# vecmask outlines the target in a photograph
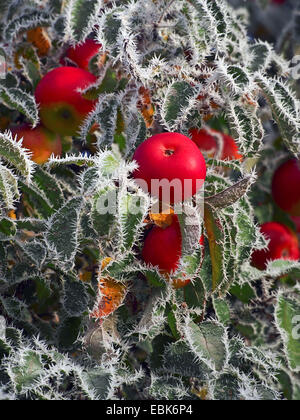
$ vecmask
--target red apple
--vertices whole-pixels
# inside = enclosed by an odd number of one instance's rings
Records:
[[[82,43],[75,46],[70,46],[67,50],[64,56],[61,58],[60,63],[63,65],[68,65],[68,61],[65,59],[67,58],[73,61],[79,67],[89,72],[89,64],[92,58],[94,58],[100,51],[102,45],[96,41],[92,39],[87,39]]]
[[[32,152],[32,160],[37,163],[42,164],[46,162],[53,153],[56,156],[60,156],[62,153],[62,145],[60,137],[56,134],[50,131],[46,128],[40,125],[33,129],[27,124],[22,125],[17,127],[11,128],[11,131],[14,136],[17,135],[17,139],[19,140],[23,137],[22,146],[28,149]]]
[[[300,161],[296,159],[290,159],[281,165],[276,171],[273,177],[272,184],[272,193],[274,200],[280,208],[288,213],[292,216],[300,216]]]
[[[147,139],[139,145],[134,154],[133,159],[138,163],[139,168],[132,174],[142,188],[151,194],[151,195],[171,204],[182,201],[194,195],[203,185],[206,175],[206,165],[202,154],[196,145],[187,137],[178,133],[170,133],[168,132],[155,135]],[[159,186],[165,181],[172,184],[162,188]]]
[[[36,102],[40,105],[40,117],[43,124],[52,131],[65,136],[73,136],[77,134],[80,126],[89,113],[92,111],[97,101],[85,99],[78,90],[86,88],[96,82],[96,77],[92,74],[82,69],[73,67],[58,67],[49,72],[41,79],[36,88],[35,93]]]
[[[145,238],[142,254],[143,259],[146,263],[154,266],[158,266],[159,270],[169,279],[169,274],[177,270],[181,256],[182,242],[182,238],[179,220],[177,214],[172,214],[172,223],[165,227],[161,227],[155,224]],[[179,278],[177,279],[173,279],[172,284],[177,289],[186,286],[191,280],[187,278]],[[204,237],[202,234],[199,242],[203,247],[204,243]]]
[[[267,265],[268,261],[279,259],[292,260],[298,260],[300,256],[299,253],[297,236],[290,230],[285,226],[276,222],[269,222],[261,225],[261,231],[270,241],[267,250],[255,250],[252,255],[252,265],[257,268],[261,270],[265,269]]]
[[[164,228],[162,228],[156,225],[152,227],[152,228],[145,238],[142,254],[143,259],[146,263],[154,266],[158,266],[161,271],[169,273],[176,270],[181,256],[181,243],[182,239],[179,220],[177,216],[173,214],[173,219],[172,224]]]
[[[189,132],[192,140],[194,141],[202,152],[207,154],[214,158],[218,150],[218,146],[217,139],[211,133],[215,133],[217,135],[221,135],[223,140],[222,150],[220,154],[220,159],[223,160],[242,159],[243,156],[239,153],[238,148],[234,139],[230,136],[212,129],[210,133],[205,129],[191,129]]]

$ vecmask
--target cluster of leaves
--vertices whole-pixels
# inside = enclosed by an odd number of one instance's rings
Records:
[[[257,225],[274,214],[268,185],[274,166],[274,138],[265,135],[280,129],[280,141],[277,146],[282,153],[299,154],[299,105],[289,77],[289,63],[266,42],[249,40],[247,36],[247,14],[243,9],[233,10],[224,0],[160,0],[104,1],[58,0],[17,2],[0,0],[1,53],[5,54],[10,71],[0,83],[1,116],[11,123],[26,120],[34,126],[38,123],[38,109],[33,96],[35,85],[45,73],[57,65],[67,45],[84,41],[90,34],[102,44],[102,49],[107,55],[105,65],[100,69],[91,64],[98,77],[97,83],[83,94],[97,98],[97,105],[87,118],[69,151],[62,158],[51,158],[43,168],[33,164],[27,151],[6,131],[0,132],[0,181],[1,203],[0,238],[0,310],[0,394],[0,398],[65,399],[145,398],[166,399],[259,399],[300,398],[300,341],[295,339],[293,319],[300,314],[299,263],[278,260],[269,264],[264,272],[251,267],[249,259],[253,249],[266,247],[266,242]],[[186,275],[193,281],[183,289],[175,290],[156,269],[145,265],[140,257],[147,215],[154,201],[133,182],[131,175],[136,166],[131,160],[134,149],[148,136],[161,131],[178,131],[186,135],[191,127],[200,127],[206,124],[229,133],[234,137],[244,158],[244,162],[209,160],[205,191],[204,215],[198,206],[188,202],[180,219],[183,237],[182,257],[175,277]],[[97,302],[98,279],[105,275],[125,284],[127,292],[123,305],[99,324],[88,317]],[[44,27],[47,54],[41,56],[37,45],[29,40],[28,30]],[[146,92],[151,103],[151,112],[143,107],[141,92]],[[95,147],[90,146],[90,129],[96,122],[99,128],[94,135]],[[103,209],[116,196],[114,212],[104,213]],[[256,183],[255,163],[267,184]],[[258,211],[256,207],[262,194],[270,199]],[[205,238],[204,258],[198,240],[203,231]],[[108,256],[111,262],[101,270],[101,263]],[[130,211],[138,202],[139,212]]]

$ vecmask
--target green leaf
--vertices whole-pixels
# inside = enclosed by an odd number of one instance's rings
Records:
[[[197,25],[200,26],[198,22],[202,22],[201,29],[205,30],[207,39],[211,44],[211,40],[217,41],[219,38],[221,39],[225,37],[226,33],[228,16],[224,13],[224,7],[220,6],[220,1],[216,0],[213,2],[202,2],[198,0],[190,0],[189,2],[193,5],[198,12],[198,18]]]
[[[200,278],[197,278],[192,285],[192,283],[187,284],[184,288],[184,293],[185,301],[190,308],[199,308],[204,309],[204,307],[206,299],[206,295],[204,287],[202,282]]]
[[[279,329],[283,343],[285,352],[288,362],[290,369],[295,372],[300,372],[300,302],[290,298],[286,297],[283,292],[279,292],[277,303],[275,309],[275,316],[277,328]]]
[[[54,176],[37,166],[34,175],[33,180],[40,190],[43,191],[52,207],[57,210],[63,205],[64,201],[63,193],[57,180]]]
[[[78,244],[77,240],[79,227],[79,215],[82,203],[82,197],[76,197],[71,199],[61,208],[53,214],[49,221],[49,228],[46,235],[48,246],[55,251],[58,259],[62,264],[71,267],[73,266],[74,259],[77,249]]]
[[[19,59],[21,63],[25,77],[29,80],[32,86],[33,90],[35,90],[35,89],[41,78],[42,78],[40,61],[37,53],[34,47],[30,44],[26,45],[24,53],[23,53]]]
[[[159,334],[164,330],[164,325],[166,320],[165,316],[166,302],[162,302],[160,299],[162,298],[162,289],[154,289],[151,296],[147,303],[141,319],[135,330],[143,340],[149,339],[151,340]]]
[[[210,369],[220,371],[224,368],[227,358],[227,349],[225,343],[225,329],[222,325],[212,321],[203,322],[198,325],[187,319],[184,331],[185,338],[192,352],[194,353],[198,360],[206,364]]]
[[[209,2],[209,6],[211,10],[212,15],[215,20],[218,33],[221,38],[225,37],[225,35],[228,29],[228,23],[227,25],[228,17],[225,10],[227,10],[223,7],[223,3],[218,0],[217,0],[213,2],[214,3]]]
[[[233,220],[235,225],[237,229],[235,239],[236,245],[236,258],[241,265],[246,259],[247,260],[252,253],[253,245],[256,243],[257,231],[255,224],[251,206],[245,199],[241,199],[235,208]]]
[[[100,168],[102,176],[109,176],[113,175],[116,170],[120,167],[121,161],[120,157],[114,153],[110,152],[106,152],[102,155],[101,160]]]
[[[2,158],[12,165],[18,170],[20,174],[24,176],[28,182],[30,181],[32,176],[34,165],[29,155],[27,150],[23,149],[19,142],[16,142],[9,131],[0,134],[0,154]]]
[[[265,274],[270,276],[271,277],[278,277],[284,274],[288,273],[292,275],[299,276],[300,274],[300,264],[298,261],[288,260],[279,259],[277,260],[269,261],[267,265],[267,267],[265,271]]]
[[[214,297],[213,299],[213,303],[216,314],[218,319],[222,324],[227,325],[230,321],[231,316],[230,313],[230,308],[228,302],[224,299]]]
[[[147,134],[147,130],[145,122],[141,115],[133,113],[129,113],[126,117],[125,131],[124,131],[126,139],[126,156],[132,155],[134,149],[146,139]]]
[[[25,303],[14,297],[6,297],[8,298],[1,297],[1,302],[4,308],[6,313],[12,318],[16,320],[30,323],[32,318],[30,313]]]
[[[105,272],[106,272],[113,278],[117,280],[121,280],[124,279],[124,275],[128,272],[129,273],[131,273],[132,264],[134,260],[134,258],[132,254],[128,254],[124,255],[124,253],[121,257],[116,260],[111,261],[107,267],[105,268]],[[135,270],[135,268],[133,268],[132,272],[134,273],[135,271],[140,272],[140,270]]]
[[[205,206],[204,219],[205,227],[209,243],[210,254],[212,267],[212,291],[214,291],[222,284],[224,276],[223,265],[223,249],[224,239],[223,232],[220,226],[220,222],[217,223],[213,212],[209,206]]]
[[[106,399],[110,388],[111,382],[111,373],[107,370],[101,367],[99,367],[92,369],[88,370],[84,376],[85,381],[87,385],[90,390],[90,392],[96,395],[96,399],[102,400]]]
[[[62,10],[62,7],[64,7],[64,0],[48,0],[48,4],[51,11],[52,10],[54,13],[59,14],[60,14]]]
[[[43,371],[43,365],[41,361],[40,356],[37,352],[30,350],[26,350],[26,352],[23,356],[18,366],[13,367],[12,371],[13,379],[16,385],[17,391],[21,393],[26,392],[26,389],[30,389],[30,388],[34,387],[35,381],[42,375]]]
[[[74,316],[80,316],[84,312],[88,310],[87,304],[88,302],[88,298],[84,284],[80,281],[74,279],[69,276],[65,279],[64,286],[64,308],[68,315],[73,317]]]
[[[32,264],[30,260],[29,260],[25,258],[24,257],[22,261],[15,264],[10,268],[6,277],[8,284],[12,285],[17,284],[23,282],[23,281],[36,276],[38,272],[37,271],[36,267]],[[14,248],[17,249],[19,244],[16,241],[14,244]],[[24,307],[24,312],[26,318],[27,316],[27,307]],[[22,310],[22,307],[20,307],[20,310]]]
[[[195,360],[194,356],[185,342],[181,341],[177,341],[176,343],[171,343],[165,348],[163,360],[163,368],[165,371],[170,373],[188,377],[196,377],[204,381],[210,371],[205,364]]]
[[[171,131],[176,131],[180,126],[183,121],[183,115],[186,114],[186,109],[188,105],[190,99],[195,96],[195,92],[189,83],[180,81],[181,82],[175,82],[169,87],[165,97],[162,109],[162,114],[167,127]]]
[[[99,96],[100,94],[107,93],[114,93],[118,85],[117,72],[111,68],[108,68],[103,78],[98,86],[89,88],[85,92],[82,96],[87,99],[92,100],[96,100]]]
[[[242,285],[236,284],[234,284],[230,289],[230,293],[232,294],[244,303],[249,303],[251,299],[254,299],[256,295],[255,296],[255,292],[253,289],[250,284],[246,283]]]
[[[300,384],[296,384],[294,385],[293,394],[293,400],[298,400],[299,402],[300,398]]]
[[[147,390],[153,400],[157,400],[161,399],[166,400],[176,400],[185,398],[189,396],[188,390],[185,386],[180,378],[176,377],[172,377],[171,375],[165,376],[160,376],[152,375],[151,380],[151,385]]]
[[[0,195],[7,209],[14,209],[16,200],[20,198],[18,187],[18,181],[16,177],[10,169],[0,164]]]
[[[16,227],[15,222],[11,220],[8,218],[3,218],[1,219],[0,220],[0,240],[3,239],[7,240],[10,236],[11,237],[15,236],[16,232]]]
[[[291,378],[288,373],[283,370],[282,370],[278,373],[277,377],[283,391],[284,397],[288,400],[292,400],[293,398],[293,386]]]
[[[262,141],[264,134],[264,130],[261,122],[255,114],[251,112],[239,105],[237,105],[234,101],[230,101],[227,105],[226,112],[227,119],[229,124],[232,137],[236,140],[240,150],[242,154],[248,157],[255,156],[262,146]]]
[[[252,59],[250,64],[250,68],[251,72],[255,72],[263,70],[265,70],[270,66],[271,50],[270,45],[261,41],[257,41],[254,45],[250,46],[250,51],[252,55]]]
[[[177,340],[180,339],[180,335],[177,329],[176,320],[176,318],[174,312],[171,310],[169,310],[167,316],[168,324],[170,328],[173,335]]]
[[[238,379],[237,375],[236,375],[229,373],[225,373],[218,378],[215,383],[214,392],[214,400],[240,400],[239,390],[241,385],[240,381]]]
[[[25,195],[26,199],[33,209],[35,213],[43,218],[47,218],[53,214],[54,210],[51,205],[43,191],[34,185],[28,185],[19,180],[19,182],[21,189]]]
[[[41,268],[45,261],[47,254],[47,250],[45,244],[36,240],[34,241],[30,241],[25,244],[24,243],[23,249],[25,252],[36,265],[39,268]]]
[[[244,196],[252,183],[254,179],[250,176],[245,176],[243,179],[239,180],[234,184],[228,187],[222,191],[214,195],[205,198],[205,202],[215,209],[218,208],[225,208],[230,206],[235,203]]]
[[[9,108],[17,111],[24,115],[27,119],[28,118],[34,128],[38,124],[39,120],[38,108],[34,98],[32,95],[18,88],[13,88],[7,89],[0,85],[0,99],[4,105],[5,105]]]
[[[119,220],[121,231],[122,245],[125,250],[130,250],[135,242],[139,231],[142,227],[143,220],[146,216],[146,213],[148,209],[149,201],[145,194],[130,194],[126,191],[119,194]]]
[[[159,287],[164,288],[166,285],[166,280],[162,278],[156,270],[142,270],[143,273],[147,279],[150,285],[154,287]]]
[[[120,19],[112,12],[113,13],[107,13],[105,17],[105,20],[103,26],[103,33],[107,44],[113,51],[116,47],[117,40],[122,23]]]
[[[298,155],[300,150],[299,145],[299,138],[300,122],[296,94],[283,82],[279,80],[273,80],[271,81],[261,76],[256,80],[272,111],[273,116],[277,124],[282,137],[288,149],[296,155]]]
[[[72,349],[78,337],[80,331],[81,323],[82,322],[81,317],[68,317],[64,319],[63,318],[62,322],[59,327],[58,332],[58,340],[59,346],[63,349]]]
[[[65,23],[66,27],[65,31],[68,37],[74,39],[78,42],[83,41],[86,37],[91,31],[94,25],[102,3],[100,1],[92,0],[69,0],[66,9]]]
[[[57,157],[50,157],[46,165],[49,168],[55,167],[61,165],[61,166],[70,165],[74,165],[83,166],[85,165],[90,166],[94,166],[95,164],[95,158],[91,156],[81,155],[77,156],[67,156],[63,158]]]
[[[47,228],[47,224],[46,221],[37,219],[24,218],[26,219],[17,219],[15,222],[18,229],[23,229],[37,233],[45,232]]]
[[[106,146],[110,146],[114,140],[114,136],[116,128],[118,107],[120,102],[119,98],[113,94],[102,94],[99,98],[97,105],[94,109],[89,115],[85,123],[82,127],[80,135],[84,139],[86,138],[90,129],[94,123],[99,124],[100,135],[97,136],[97,144],[100,149]]]
[[[4,16],[5,14],[5,13],[13,1],[14,0],[0,0],[0,14]]]
[[[48,12],[41,10],[36,9],[29,12],[22,13],[14,19],[11,20],[9,19],[5,28],[4,29],[3,36],[6,42],[12,41],[15,37],[17,37],[20,32],[24,32],[31,29],[38,27],[46,27],[50,25],[52,18]],[[16,9],[14,6],[14,12]]]
[[[113,224],[116,219],[117,207],[116,209],[117,189],[109,186],[101,190],[94,195],[91,214],[92,224],[93,227],[100,237],[103,236],[108,235],[111,228],[112,228]]]
[[[250,81],[248,76],[244,70],[240,67],[231,65],[232,66],[228,66],[227,71],[229,75],[233,78],[234,82],[237,86],[239,88],[245,89],[249,82]],[[237,90],[239,89],[234,89]]]

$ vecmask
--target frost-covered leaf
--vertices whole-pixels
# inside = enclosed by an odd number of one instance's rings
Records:
[[[282,137],[285,142],[287,147],[296,155],[299,154],[299,141],[300,119],[300,114],[299,101],[297,101],[295,93],[292,90],[287,84],[280,80],[269,80],[264,77],[257,77],[257,82],[271,109],[274,118],[277,124]]]
[[[49,220],[49,226],[46,237],[49,248],[55,252],[58,259],[63,265],[72,266],[77,249],[78,243],[77,241],[79,225],[78,226],[79,218],[79,214],[82,203],[81,197],[76,197],[69,200],[65,205],[55,212]]]
[[[93,203],[91,213],[91,219],[93,227],[100,237],[108,234],[111,227],[116,219],[117,207],[116,209],[117,190],[114,186],[104,188],[97,192],[93,198]]]
[[[253,182],[253,178],[251,176],[247,176],[235,184],[229,187],[223,191],[213,196],[205,198],[205,202],[214,208],[223,207],[229,206],[233,204],[238,200],[245,195],[247,191],[250,187]]]
[[[65,39],[73,41],[74,39],[78,42],[86,40],[85,39],[90,33],[95,25],[97,16],[103,3],[103,0],[69,0],[65,9]]]
[[[28,349],[22,356],[22,361],[21,359],[20,364],[12,368],[11,372],[12,378],[16,386],[16,390],[20,393],[25,393],[29,389],[34,386],[35,382],[42,373],[43,366],[38,353]]]
[[[158,400],[156,399],[171,400],[179,400],[187,398],[189,395],[188,389],[185,386],[183,382],[179,378],[173,377],[170,375],[166,377],[157,377],[154,375],[152,375],[151,384],[147,391],[153,399]]]
[[[239,148],[243,154],[249,157],[253,156],[261,149],[264,132],[261,122],[256,115],[233,101],[227,104],[226,112],[231,132],[234,139],[236,139]]]
[[[212,321],[206,321],[198,325],[188,318],[185,323],[184,335],[191,350],[199,361],[205,363],[210,369],[220,371],[226,366],[228,357],[228,345],[227,340],[228,340],[225,328],[219,323]]]
[[[86,291],[85,287],[83,283],[74,279],[70,277],[66,277],[64,284],[64,308],[66,312],[67,312],[69,316],[79,316],[85,311],[87,311],[87,304],[88,300]]]
[[[241,93],[246,90],[250,82],[250,76],[243,68],[236,65],[232,65],[226,66],[223,61],[219,62],[219,67],[220,77],[225,84],[235,93]]]
[[[164,364],[163,366],[166,371],[172,374],[177,374],[185,376],[196,377],[204,380],[209,373],[209,368],[203,363],[197,360],[196,363],[194,357],[187,344],[182,341],[178,341],[175,343],[173,343],[167,346],[164,353]]]
[[[19,180],[20,188],[25,195],[25,200],[27,200],[34,210],[35,216],[36,214],[44,218],[48,218],[54,211],[46,195],[36,186],[32,184],[28,185]]]
[[[230,308],[228,302],[224,299],[216,298],[216,296],[213,300],[213,303],[216,314],[218,319],[221,323],[225,325],[229,323],[230,321]]]
[[[24,91],[19,88],[11,88],[7,89],[4,87],[0,86],[0,98],[1,102],[9,108],[17,111],[23,114],[27,118],[28,118],[34,128],[39,122],[38,108],[34,98],[32,95]]]
[[[26,254],[26,256],[27,254],[39,269],[42,266],[45,261],[47,254],[47,250],[45,244],[40,241],[32,241],[26,243],[23,248]]]
[[[220,225],[220,221],[216,220],[213,213],[211,209],[207,206],[205,209],[205,214],[204,218],[205,222],[205,226],[208,238],[210,250],[210,254],[212,267],[212,290],[214,291],[223,281],[224,277],[223,254],[223,248],[224,244],[223,237],[224,233]]]
[[[252,72],[258,71],[261,71],[267,69],[270,64],[272,55],[271,54],[271,49],[270,45],[264,42],[258,41],[253,45],[249,47],[252,55],[251,60],[251,64],[250,62],[249,66]]]
[[[42,27],[49,26],[52,20],[52,16],[45,11],[36,9],[26,13],[22,13],[21,15],[16,17],[10,21],[8,21],[3,31],[3,36],[7,41],[11,41],[16,38],[19,34],[21,32],[38,27]]]
[[[33,173],[34,165],[30,157],[28,150],[23,148],[20,142],[16,141],[16,138],[12,138],[11,132],[7,131],[0,134],[0,153],[1,157],[12,165],[25,177],[27,181],[30,181]]]
[[[0,219],[0,240],[2,239],[6,240],[10,237],[11,237],[15,236],[16,232],[16,225],[14,221],[8,218],[4,218]]]
[[[18,182],[16,177],[10,169],[0,164],[0,194],[6,208],[9,209],[15,209],[15,203],[20,197],[18,186]]]
[[[99,27],[98,37],[99,41],[105,45],[106,47],[110,47],[113,52],[116,47],[118,37],[121,26],[121,21],[117,14],[114,10],[112,11],[108,10],[102,16]]]
[[[28,231],[32,231],[33,232],[38,233],[46,231],[47,227],[47,225],[46,221],[38,219],[34,219],[26,218],[24,219],[19,219],[15,222],[19,229],[24,229]]]
[[[292,298],[287,297],[283,292],[279,292],[279,293],[275,310],[276,322],[277,328],[279,329],[283,343],[286,356],[290,367],[292,371],[296,372],[300,372],[300,306],[300,302]]]
[[[13,297],[3,297],[0,299],[5,311],[8,315],[10,317],[16,320],[30,323],[32,318],[26,304],[17,298]]]
[[[149,206],[149,200],[146,194],[142,193],[140,189],[138,194],[130,194],[126,191],[122,191],[119,195],[119,206],[120,228],[120,234],[122,239],[122,243],[125,249],[129,250],[133,245],[140,231],[143,226],[143,222],[146,216],[147,211]]]
[[[165,308],[166,302],[161,301],[161,292],[157,291],[150,299],[148,302],[141,319],[135,330],[143,339],[149,338],[153,338],[159,334],[163,330],[166,319],[165,316]]]
[[[92,399],[99,400],[106,399],[108,395],[110,388],[111,374],[109,370],[101,367],[96,368],[88,370],[84,375],[84,382],[92,396]]]
[[[50,157],[46,165],[50,168],[55,167],[61,165],[70,165],[74,164],[80,166],[85,166],[83,165],[91,166],[95,165],[95,158],[91,156],[88,156],[84,154],[78,156],[74,155],[66,156],[62,158],[58,157]]]
[[[183,81],[181,82],[175,82],[169,86],[165,95],[164,102],[162,108],[162,116],[165,124],[169,131],[174,131],[178,130],[188,114],[188,107],[190,100],[194,98],[195,92],[193,88],[189,83]]]
[[[60,324],[57,334],[58,344],[59,342],[59,347],[65,350],[74,348],[75,343],[79,335],[80,330],[82,321],[81,317],[77,317],[73,316],[75,317],[68,317],[64,318]]]
[[[64,204],[64,199],[62,191],[58,182],[56,178],[49,173],[39,167],[37,167],[34,174],[33,181],[38,187],[42,191],[43,191],[49,201],[54,209],[60,208]]]
[[[97,137],[97,144],[99,148],[109,145],[113,142],[116,128],[117,118],[117,111],[119,103],[119,99],[113,94],[103,94],[99,96],[97,104],[92,112],[88,116],[81,129],[80,135],[82,139],[86,138],[90,129],[95,122],[99,125],[99,134]]]

